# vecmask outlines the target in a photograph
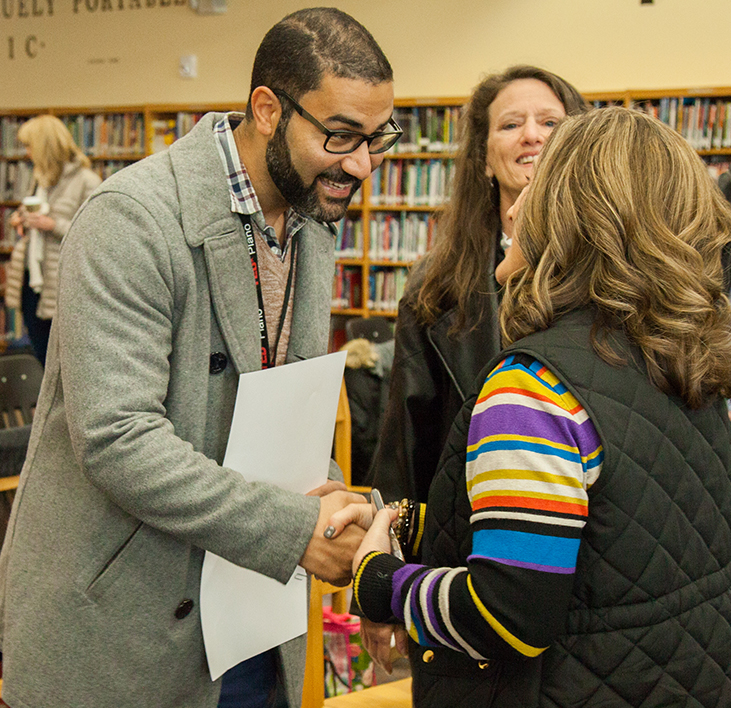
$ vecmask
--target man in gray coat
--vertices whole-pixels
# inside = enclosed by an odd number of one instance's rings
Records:
[[[3,641],[3,699],[13,708],[83,707],[98,708],[214,708],[219,700],[220,682],[211,682],[205,659],[198,604],[201,567],[205,549],[284,583],[298,564],[319,577],[344,585],[350,578],[350,562],[364,532],[353,525],[335,540],[322,535],[332,513],[359,498],[333,480],[306,497],[258,482],[222,466],[240,373],[326,353],[334,259],[332,233],[322,224],[343,218],[351,196],[401,134],[391,117],[393,106],[392,69],[366,28],[341,11],[323,8],[296,12],[271,29],[257,52],[246,116],[210,114],[166,152],[137,163],[106,181],[80,210],[62,246],[58,307],[29,449],[0,561],[0,625]],[[268,705],[277,679],[285,685],[289,706],[300,706],[304,663],[304,637],[285,643],[238,677],[238,691],[252,698],[259,683],[265,687],[263,699],[236,705]]]

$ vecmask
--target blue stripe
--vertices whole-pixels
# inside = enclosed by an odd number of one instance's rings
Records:
[[[567,538],[496,529],[487,529],[474,532],[473,537],[473,554],[492,559],[504,559],[545,566],[553,566],[559,568],[575,568],[580,543],[580,539]]]
[[[542,443],[533,443],[526,441],[502,440],[486,442],[482,444],[474,450],[467,452],[466,461],[472,461],[482,454],[487,452],[511,450],[524,450],[543,455],[547,455],[561,458],[578,464],[582,464],[581,455],[576,452],[572,452],[555,448]]]

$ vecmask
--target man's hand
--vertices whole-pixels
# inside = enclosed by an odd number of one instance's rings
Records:
[[[335,491],[347,491],[347,486],[342,482],[334,480],[328,480],[326,483],[312,490],[305,495],[308,496],[314,496],[323,497]]]
[[[361,618],[360,631],[363,645],[373,660],[389,674],[392,670],[392,636],[395,637],[395,649],[403,656],[407,656],[408,646],[406,632],[404,626],[374,623],[364,617]]]
[[[319,517],[311,539],[300,561],[300,565],[318,578],[337,586],[347,586],[352,578],[351,569],[353,557],[366,532],[355,524],[350,524],[334,539],[325,538],[324,532],[333,514],[351,504],[367,503],[363,495],[342,491],[335,491],[321,496],[321,504]]]

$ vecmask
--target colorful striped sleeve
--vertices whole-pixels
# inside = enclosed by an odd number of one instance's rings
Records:
[[[451,647],[478,659],[506,655],[537,656],[564,628],[582,532],[588,512],[588,490],[600,473],[604,453],[593,423],[575,398],[549,370],[528,356],[509,356],[488,375],[471,415],[465,464],[466,484],[471,506],[472,551],[464,568],[428,568],[419,564],[395,564],[373,557],[366,571],[389,575],[390,609],[394,617],[404,622],[411,637],[422,645]]]

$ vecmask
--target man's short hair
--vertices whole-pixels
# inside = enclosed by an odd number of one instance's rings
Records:
[[[373,84],[393,81],[393,71],[385,55],[368,30],[348,14],[334,8],[309,8],[292,13],[273,26],[261,42],[254,61],[249,99],[249,107],[253,91],[260,86],[283,90],[296,100],[308,92],[319,88],[323,75],[330,74],[340,78],[357,79]],[[285,124],[293,110],[285,101],[282,106],[282,120]],[[247,117],[251,119],[251,111],[247,106]]]

